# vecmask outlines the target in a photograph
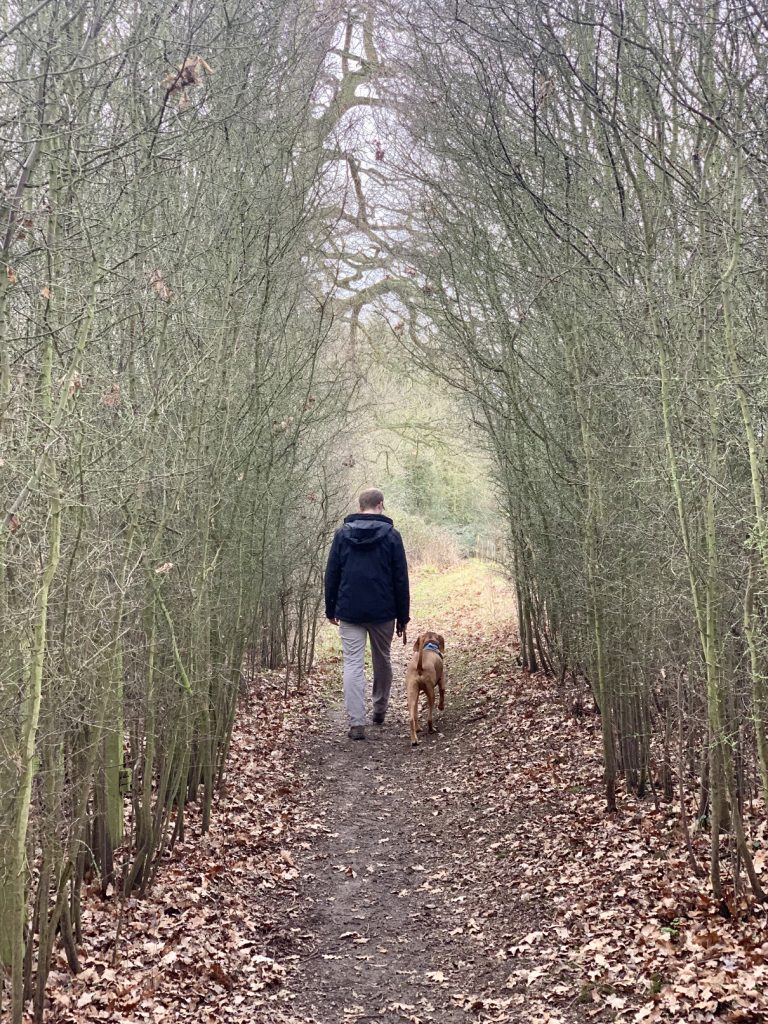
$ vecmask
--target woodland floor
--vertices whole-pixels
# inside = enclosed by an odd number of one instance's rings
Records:
[[[83,1020],[277,1024],[513,1022],[543,1024],[601,1021],[723,1021],[740,1024],[768,1021],[768,941],[765,912],[732,899],[726,919],[688,868],[674,807],[622,796],[620,814],[606,816],[600,786],[599,721],[584,698],[582,714],[573,715],[574,700],[542,677],[524,675],[517,665],[511,595],[501,579],[481,563],[469,562],[442,572],[421,571],[416,578],[411,638],[428,625],[446,635],[447,699],[437,732],[412,750],[408,741],[402,679],[409,648],[395,647],[395,684],[388,722],[364,743],[349,742],[338,698],[339,654],[329,633],[320,671],[285,703],[277,677],[255,679],[243,704],[227,781],[209,835],[201,836],[193,813],[183,842],[172,851],[150,896],[141,901],[88,899],[84,916],[83,972],[73,980],[59,961],[51,982],[52,1021],[62,1024]]]

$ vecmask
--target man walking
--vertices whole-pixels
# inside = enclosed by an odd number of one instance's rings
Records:
[[[349,737],[354,740],[365,740],[365,687],[364,664],[366,640],[370,637],[373,666],[373,722],[380,725],[384,723],[392,681],[390,652],[394,627],[401,636],[409,620],[409,587],[407,563],[402,540],[391,519],[383,514],[384,496],[380,490],[371,487],[359,495],[359,512],[346,516],[342,527],[336,531],[327,563],[325,578],[325,596],[326,616],[334,625],[339,625],[343,652],[343,688],[345,704],[350,724]]]

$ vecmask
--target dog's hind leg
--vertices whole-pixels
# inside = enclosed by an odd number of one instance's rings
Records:
[[[433,721],[434,699],[434,687],[431,683],[425,687],[428,706],[428,730],[430,734],[435,732]]]
[[[410,727],[410,733],[411,745],[414,747],[418,745],[417,731],[418,729],[418,704],[419,692],[418,685],[408,687],[408,704]]]
[[[439,695],[438,708],[440,711],[444,710],[445,704],[445,689],[443,680],[442,675],[438,682],[439,691]]]

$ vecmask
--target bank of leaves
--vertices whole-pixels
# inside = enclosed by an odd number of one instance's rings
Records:
[[[463,717],[468,729],[441,795],[460,832],[469,831],[474,837],[464,865],[452,865],[460,888],[462,877],[474,879],[473,892],[481,895],[474,916],[487,933],[488,956],[506,959],[509,966],[508,988],[514,997],[507,1011],[527,1009],[532,1020],[555,1024],[564,1020],[675,1021],[701,1022],[719,1020],[742,1024],[763,1021],[768,993],[768,935],[765,909],[743,894],[731,892],[721,904],[713,901],[708,880],[692,876],[680,823],[680,805],[622,793],[618,815],[607,815],[604,809],[599,715],[583,690],[562,689],[541,674],[524,674],[516,664],[517,646],[502,634],[463,641],[474,672],[463,681]],[[693,836],[694,851],[705,868],[708,839],[705,827]],[[757,869],[765,876],[766,823],[755,825],[763,844],[756,854]],[[526,907],[531,928],[507,931],[504,916],[517,921]],[[467,996],[467,1009],[483,1013],[483,998]]]
[[[50,979],[51,1020],[57,1024],[82,1024],[86,1021],[132,1022],[232,1022],[281,1021],[285,977],[296,968],[302,926],[298,893],[300,856],[313,832],[313,820],[301,818],[301,808],[312,801],[300,800],[294,767],[306,731],[316,727],[324,691],[319,678],[305,680],[304,692],[285,698],[283,674],[270,673],[253,680],[243,696],[230,761],[212,829],[203,836],[196,805],[188,806],[185,838],[167,856],[151,892],[145,899],[123,899],[112,891],[105,900],[95,890],[88,895],[82,914],[89,945],[82,950],[83,971],[72,978],[61,955]]]
[[[527,1020],[534,1024],[568,1024],[572,1021],[670,1022],[752,1024],[763,1020],[768,987],[768,939],[763,908],[737,893],[716,905],[706,880],[691,876],[676,805],[622,794],[619,814],[607,817],[602,800],[599,719],[587,695],[519,669],[517,647],[507,627],[484,633],[457,608],[452,622],[450,711],[454,724],[449,771],[436,781],[429,796],[456,842],[432,868],[463,903],[458,918],[440,923],[478,956],[504,963],[508,978],[503,991],[452,991],[452,1002],[477,1022]],[[90,894],[85,908],[91,940],[83,955],[84,971],[72,980],[61,961],[52,975],[52,1020],[60,1024],[88,1021],[262,1021],[299,1023],[290,1006],[302,983],[302,959],[317,953],[302,921],[312,893],[307,867],[313,842],[325,826],[315,794],[303,790],[299,768],[308,733],[324,728],[326,684],[339,668],[335,662],[307,682],[305,693],[285,701],[281,679],[269,675],[254,681],[242,707],[227,778],[211,833],[203,838],[192,814],[184,842],[169,853],[152,894],[142,901]],[[703,863],[707,835],[694,833],[693,846]],[[766,856],[760,849],[755,862],[763,874]]]

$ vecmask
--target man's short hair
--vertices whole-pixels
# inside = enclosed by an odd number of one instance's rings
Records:
[[[360,493],[358,501],[360,510],[363,511],[373,509],[385,501],[383,493],[379,488],[369,488]]]

